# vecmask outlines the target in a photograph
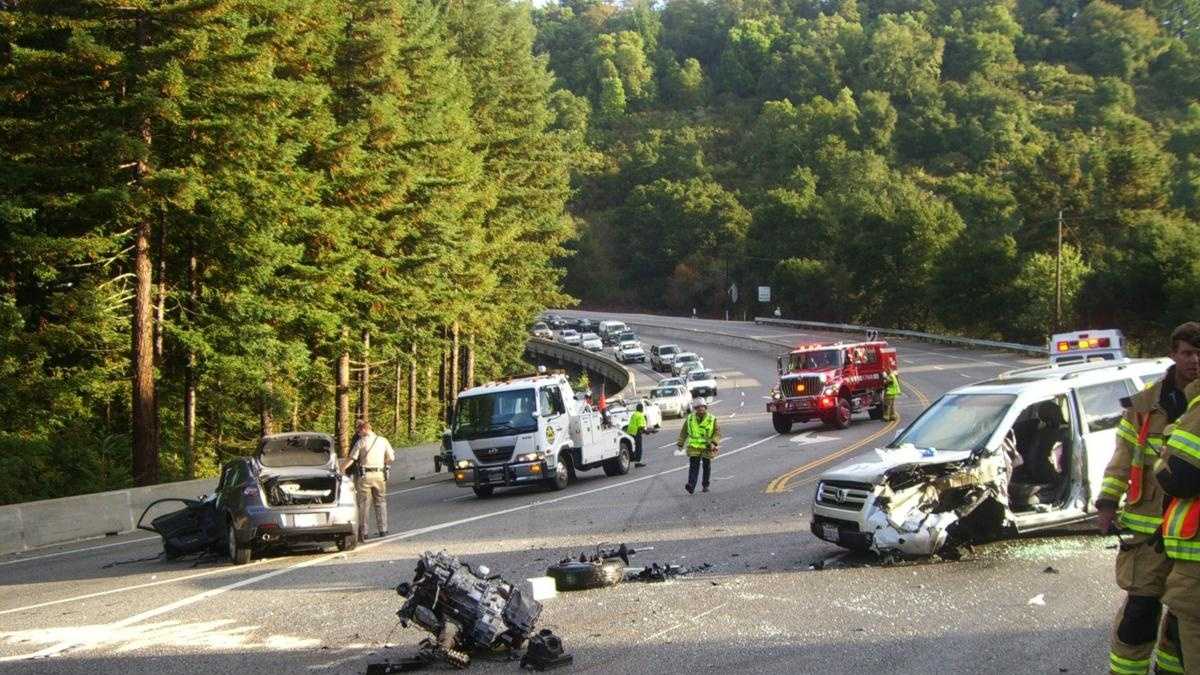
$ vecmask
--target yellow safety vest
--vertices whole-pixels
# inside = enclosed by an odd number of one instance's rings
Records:
[[[1173,559],[1200,563],[1200,542],[1194,541],[1200,528],[1200,499],[1194,498],[1182,499],[1173,497],[1164,515],[1163,522],[1163,534],[1164,548],[1168,556]],[[1167,444],[1172,453],[1189,459],[1189,463],[1200,464],[1200,436],[1178,427],[1170,435]],[[1188,404],[1189,411],[1200,401],[1200,397],[1194,397]]]
[[[688,443],[689,447],[698,448],[707,448],[713,436],[715,427],[715,417],[711,414],[705,416],[703,421],[698,420],[695,415],[689,415],[687,421]]]

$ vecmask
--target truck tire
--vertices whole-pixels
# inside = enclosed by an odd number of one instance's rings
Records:
[[[561,451],[557,457],[556,472],[555,477],[548,480],[548,485],[551,490],[558,491],[565,489],[568,485],[570,481],[569,469],[567,464],[568,460],[565,457],[565,451]]]
[[[844,397],[838,398],[838,404],[831,415],[828,421],[829,425],[839,430],[844,429],[850,426],[852,411],[850,400]]]
[[[357,545],[357,536],[353,534],[349,534],[341,537],[337,540],[337,547],[339,551],[347,551],[354,550]]]
[[[881,390],[880,392],[876,392],[878,396],[879,403],[871,406],[868,410],[869,418],[872,420],[882,420],[884,411],[883,398],[883,394]]]
[[[611,586],[621,582],[624,576],[624,563],[620,560],[605,560],[599,563],[568,561],[553,565],[548,568],[546,574],[555,580],[557,591],[583,590]]]
[[[491,497],[494,492],[494,486],[487,485],[483,486],[473,486],[473,491],[477,497],[482,499]]]
[[[777,433],[782,434],[790,433],[793,423],[790,417],[777,413],[772,413],[772,423],[774,428]]]
[[[621,442],[619,454],[614,458],[604,461],[603,468],[606,475],[611,477],[627,474],[630,468],[631,462],[631,455],[627,443]]]
[[[235,565],[243,565],[249,562],[252,556],[252,549],[249,545],[243,546],[237,542],[236,533],[233,525],[231,521],[227,526],[227,554],[231,561]]]

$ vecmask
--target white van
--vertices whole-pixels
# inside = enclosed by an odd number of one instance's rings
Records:
[[[604,344],[614,344],[619,333],[628,330],[627,326],[623,321],[609,320],[604,320],[599,322],[599,324],[597,332],[601,338]]]
[[[816,537],[851,549],[931,556],[949,544],[985,540],[1091,518],[1105,469],[1116,448],[1116,428],[1124,411],[1120,401],[1163,377],[1172,361],[1164,359],[1128,360],[1023,369],[948,392],[932,404],[889,444],[868,457],[824,472],[817,483],[811,530]]]

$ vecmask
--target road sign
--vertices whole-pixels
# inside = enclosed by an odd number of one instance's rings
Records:
[[[768,286],[758,286],[758,302],[771,302],[771,288]]]

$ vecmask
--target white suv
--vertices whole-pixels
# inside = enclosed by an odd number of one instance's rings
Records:
[[[950,391],[937,400],[889,444],[872,455],[824,472],[817,483],[811,530],[817,537],[851,549],[930,556],[949,544],[986,539],[1084,520],[1092,516],[1107,464],[1115,450],[1117,426],[1123,411],[1121,400],[1162,378],[1170,363],[1169,358],[1041,367],[1008,372],[996,378]]]

